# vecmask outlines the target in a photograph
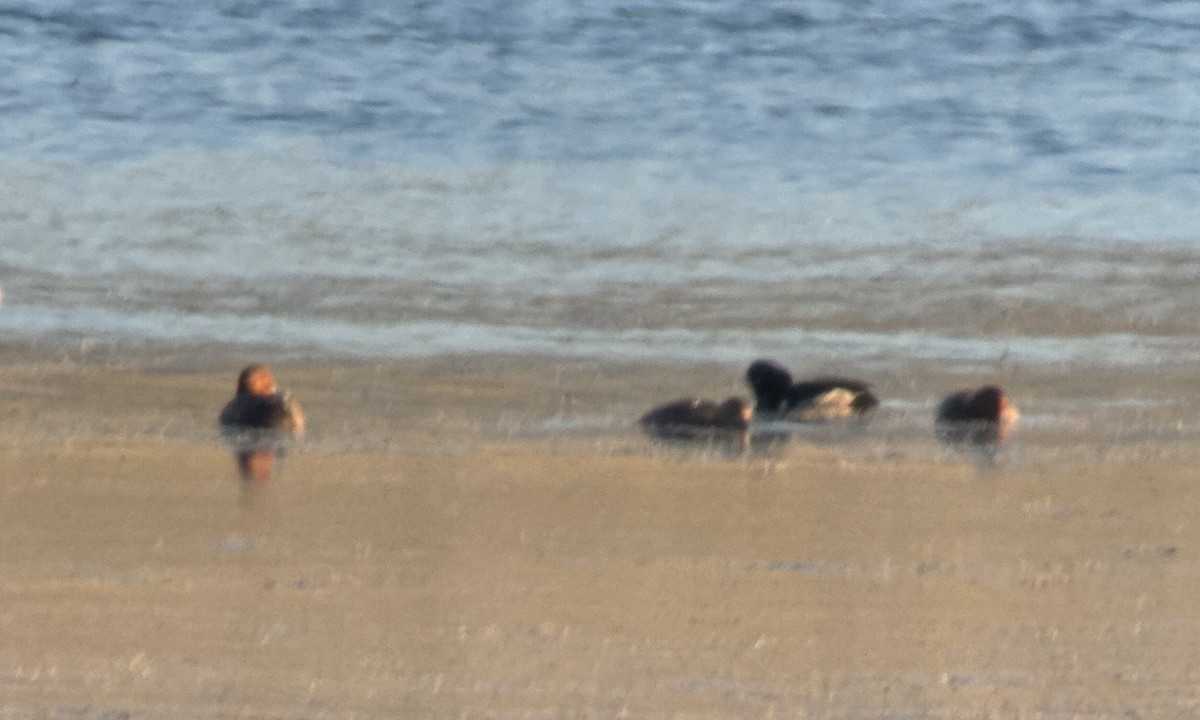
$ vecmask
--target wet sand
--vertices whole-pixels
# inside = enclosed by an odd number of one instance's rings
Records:
[[[716,397],[741,390],[737,368],[640,366],[495,358],[446,359],[395,365],[277,365],[280,383],[294,391],[309,414],[312,434],[265,485],[243,486],[212,424],[242,362],[189,353],[88,356],[7,346],[0,349],[0,456],[0,718],[223,717],[646,718],[1187,717],[1200,708],[1200,485],[1191,448],[1191,396],[1179,397],[1180,376],[996,369],[1032,422],[990,470],[935,446],[926,413],[939,391],[979,379],[908,367],[879,378],[880,394],[897,402],[863,434],[813,433],[769,452],[737,458],[654,446],[632,430],[641,409],[690,392]],[[1075,402],[1089,392],[1162,402],[1129,416]]]

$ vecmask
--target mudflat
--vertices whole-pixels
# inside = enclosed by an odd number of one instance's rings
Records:
[[[1083,370],[1062,377],[1010,371],[1003,379],[1030,420],[993,468],[936,447],[928,427],[928,409],[942,385],[971,383],[902,368],[881,380],[880,396],[901,398],[861,433],[800,433],[785,445],[734,457],[703,448],[661,447],[639,435],[633,421],[649,405],[693,392],[714,397],[742,391],[737,368],[641,366],[502,358],[452,358],[403,364],[280,364],[276,374],[308,411],[312,431],[267,483],[243,483],[213,424],[240,364],[185,355],[87,358],[8,346],[0,357],[0,718],[222,717],[637,718],[1188,717],[1200,711],[1200,489],[1186,426],[1191,398],[1177,393],[1185,373],[1138,377]],[[1071,403],[1087,391],[1181,402],[1115,426],[1104,412]]]

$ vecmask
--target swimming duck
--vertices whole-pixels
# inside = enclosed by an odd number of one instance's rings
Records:
[[[993,385],[959,391],[945,398],[938,406],[935,417],[935,432],[939,440],[948,444],[967,444],[993,451],[1006,441],[1016,429],[1020,416],[1019,411],[1000,387]]]
[[[804,422],[820,422],[860,418],[878,406],[879,400],[870,390],[869,382],[841,377],[821,377],[795,382],[787,369],[772,360],[760,359],[749,365],[745,377],[756,397],[754,415],[769,419],[786,419]]]
[[[252,364],[243,369],[239,375],[234,398],[224,406],[218,417],[218,423],[224,436],[231,446],[243,481],[253,484],[267,483],[273,475],[276,459],[283,456],[291,442],[303,435],[305,428],[304,414],[289,394],[280,391],[270,368],[262,364]]]
[[[689,398],[675,401],[655,408],[643,415],[639,422],[647,433],[660,439],[681,440],[697,440],[719,436],[731,436],[744,435],[748,428],[752,413],[749,405],[743,398],[731,397],[719,404],[712,401]]]
[[[280,391],[276,383],[272,370],[264,364],[252,364],[243,369],[239,375],[234,398],[223,407],[218,419],[219,426],[226,431],[274,431],[281,434],[296,436],[302,435],[305,427],[305,418],[300,408],[288,394]]]

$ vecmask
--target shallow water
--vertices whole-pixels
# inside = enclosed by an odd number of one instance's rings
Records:
[[[959,460],[856,459],[839,448],[796,447],[785,461],[733,462],[713,456],[602,452],[594,446],[530,440],[495,441],[459,452],[340,452],[321,445],[303,450],[265,487],[239,487],[230,460],[215,448],[182,441],[84,436],[67,445],[45,440],[3,450],[11,471],[0,491],[0,589],[3,593],[0,711],[13,718],[142,716],[153,717],[388,715],[434,717],[547,717],[613,716],[742,718],[801,714],[828,718],[1184,716],[1197,701],[1195,661],[1197,564],[1193,472],[1186,466],[1099,459],[1033,466],[1011,463],[983,476]]]
[[[169,345],[200,341],[269,346],[286,355],[399,359],[454,353],[531,353],[569,357],[741,363],[760,355],[777,355],[794,364],[825,366],[847,358],[884,367],[915,361],[977,366],[993,363],[1086,363],[1147,369],[1188,363],[1197,353],[1199,307],[1189,285],[1200,270],[1200,251],[1188,243],[1133,243],[1036,238],[1002,240],[976,230],[956,240],[928,238],[915,227],[908,241],[843,240],[834,233],[805,233],[767,211],[768,230],[745,218],[723,217],[719,199],[686,224],[661,217],[654,209],[608,210],[639,228],[629,233],[596,217],[604,212],[578,199],[573,208],[556,202],[564,190],[543,177],[535,190],[499,172],[470,191],[457,186],[414,198],[405,186],[431,187],[434,176],[393,166],[355,167],[303,161],[303,151],[257,167],[211,194],[198,184],[162,188],[163,173],[225,175],[221,156],[163,157],[117,167],[81,166],[34,170],[0,214],[8,240],[0,257],[0,328],[13,336]],[[342,179],[330,188],[325,170]],[[76,183],[98,191],[73,193]]]
[[[936,445],[930,423],[933,399],[948,378],[936,368],[882,375],[880,414],[864,427],[765,426],[793,431],[791,442],[733,458],[715,448],[657,446],[638,433],[634,422],[649,400],[697,389],[716,395],[739,382],[729,367],[469,356],[399,363],[282,363],[278,379],[300,399],[310,419],[309,435],[266,480],[242,481],[214,423],[235,379],[227,358],[201,352],[45,354],[0,344],[0,452],[7,470],[0,478],[0,716],[39,718],[390,715],[440,718],[617,716],[734,718],[803,715],[834,718],[1168,716],[1195,705],[1198,580],[1195,468],[1198,428],[1182,423],[1197,400],[1185,369],[1148,374],[1079,368],[1059,379],[1040,368],[1011,374],[1027,422],[995,463],[987,465]]]

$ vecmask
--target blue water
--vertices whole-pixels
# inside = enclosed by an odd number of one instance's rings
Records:
[[[446,161],[471,164],[534,160],[569,164],[631,160],[659,162],[667,175],[731,185],[749,180],[785,184],[796,192],[935,178],[967,183],[992,182],[1018,189],[1099,190],[1122,186],[1193,195],[1200,151],[1197,147],[1200,16],[1184,3],[1076,2],[969,3],[957,2],[687,2],[570,4],[547,2],[410,3],[388,9],[357,2],[225,2],[198,4],[158,2],[8,3],[0,10],[0,89],[5,117],[2,143],[9,154],[113,162],[173,148],[242,149],[266,137],[317,137],[340,157],[363,162]]]
[[[1190,283],[1199,267],[1200,17],[1189,4],[1037,1],[999,4],[951,2],[471,2],[465,3],[255,2],[7,2],[0,7],[0,165],[8,190],[0,200],[0,330],[8,336],[164,343],[217,340],[328,355],[412,356],[450,352],[532,352],[667,359],[736,358],[765,351],[829,364],[846,352],[900,362],[934,354],[950,363],[1004,355],[1029,362],[1182,363],[1194,356],[1200,327]]]

